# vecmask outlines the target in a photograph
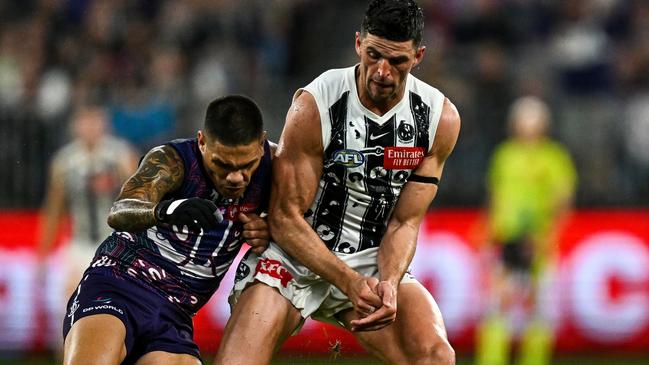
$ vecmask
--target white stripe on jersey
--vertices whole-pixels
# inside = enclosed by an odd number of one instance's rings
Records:
[[[323,173],[313,204],[306,215],[308,221],[330,249],[337,252],[350,253],[378,246],[392,211],[406,179],[432,146],[443,103],[445,98],[441,92],[410,75],[406,81],[406,91],[402,100],[387,113],[379,116],[361,105],[356,87],[355,66],[343,69],[329,70],[302,89],[313,95],[319,110],[324,148]],[[419,158],[409,158],[415,155]]]

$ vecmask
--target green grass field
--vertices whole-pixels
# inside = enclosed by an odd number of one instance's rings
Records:
[[[553,361],[552,365],[649,365],[649,354],[645,357],[635,356],[626,358],[616,357],[611,357],[604,354],[600,355],[559,357]],[[304,356],[296,356],[292,357],[286,357],[275,360],[270,364],[277,365],[322,365],[326,364],[349,365],[365,365],[380,364],[380,362],[362,357],[354,358],[340,358],[336,359],[324,358],[307,358]],[[18,358],[10,359],[4,358],[0,353],[0,365],[55,365],[56,361],[37,356],[30,358]],[[473,363],[470,358],[458,358],[457,365],[469,365]],[[211,365],[211,359],[206,359],[205,365]]]

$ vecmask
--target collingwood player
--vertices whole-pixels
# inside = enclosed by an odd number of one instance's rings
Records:
[[[273,239],[268,249],[261,254],[249,253],[239,266],[231,298],[232,312],[216,360],[218,364],[267,364],[285,338],[299,329],[305,318],[336,322],[350,330],[369,353],[387,363],[414,364],[453,364],[456,356],[448,341],[440,312],[430,293],[407,272],[415,250],[419,226],[436,192],[445,162],[456,142],[461,127],[457,109],[440,91],[410,75],[411,69],[421,62],[426,48],[420,45],[423,29],[423,13],[413,0],[373,0],[368,8],[360,32],[356,34],[355,45],[361,63],[348,68],[329,70],[295,94],[274,162],[274,177],[268,221]],[[240,350],[255,347],[254,352]]]
[[[196,139],[175,140],[151,150],[143,159],[136,173],[126,181],[117,200],[112,207],[107,223],[116,230],[100,245],[90,266],[69,301],[63,329],[65,339],[64,364],[171,364],[184,365],[201,363],[198,349],[193,340],[192,316],[205,304],[217,288],[244,241],[261,251],[268,243],[269,236],[266,221],[259,216],[266,210],[270,193],[272,145],[265,138],[261,113],[254,101],[242,96],[227,96],[214,100],[207,108],[204,130],[199,132]]]

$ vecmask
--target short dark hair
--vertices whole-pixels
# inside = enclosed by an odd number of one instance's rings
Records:
[[[248,144],[260,138],[263,132],[263,120],[261,112],[258,106],[251,98],[241,95],[228,95],[213,100],[208,106],[206,113],[204,126],[205,132],[208,136],[216,139],[221,143],[232,146]]]
[[[414,46],[417,47],[421,44],[423,34],[424,20],[423,11],[414,0],[372,0],[368,6],[361,27],[361,35],[366,37],[367,33],[393,41],[397,41],[401,42],[411,40],[414,42]]]

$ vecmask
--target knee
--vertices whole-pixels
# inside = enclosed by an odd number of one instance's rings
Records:
[[[421,343],[415,346],[410,356],[411,360],[410,363],[417,364],[446,365],[455,365],[455,352],[451,345],[445,340],[434,342],[435,343]]]

